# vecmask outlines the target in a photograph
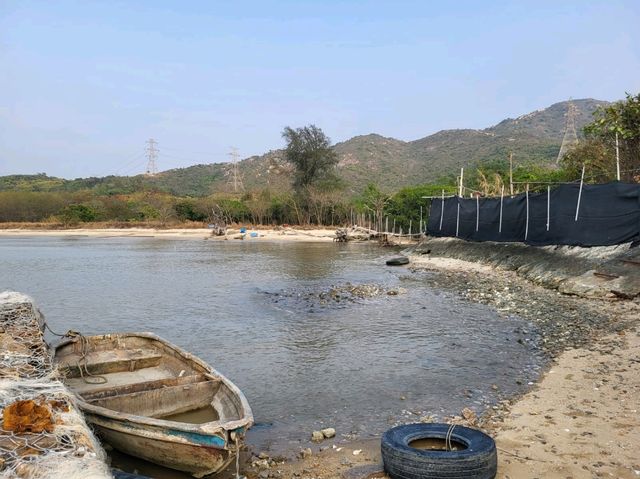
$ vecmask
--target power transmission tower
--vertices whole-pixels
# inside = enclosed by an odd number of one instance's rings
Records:
[[[238,166],[239,155],[237,147],[232,147],[229,154],[232,158],[231,163],[231,174],[230,181],[233,185],[234,192],[237,192],[239,187],[242,190],[244,190],[242,179]]]
[[[558,166],[562,158],[567,152],[570,149],[578,143],[578,141],[575,124],[575,118],[578,112],[577,108],[570,99],[568,103],[568,109],[566,115],[566,121],[563,139],[556,162]]]
[[[153,176],[157,174],[157,170],[156,159],[157,161],[159,151],[157,147],[157,141],[153,139],[146,140],[146,145],[147,145],[145,149],[148,162],[147,163],[146,175]]]

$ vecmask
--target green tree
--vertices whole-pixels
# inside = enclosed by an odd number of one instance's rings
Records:
[[[390,199],[390,195],[380,190],[380,189],[375,183],[369,183],[364,189],[358,200],[358,202],[361,207],[368,215],[372,215],[375,223],[376,223],[380,229],[383,221],[383,212]]]
[[[190,221],[199,222],[206,221],[207,217],[207,213],[201,210],[195,202],[190,199],[182,200],[175,203],[174,208],[177,218],[183,221]]]
[[[286,161],[293,165],[295,169],[293,186],[298,193],[302,192],[305,188],[313,185],[332,176],[333,168],[338,164],[337,154],[332,150],[329,139],[322,130],[314,125],[310,125],[305,127],[294,129],[286,126],[281,135],[286,140],[285,157]]]
[[[95,221],[97,216],[96,211],[88,205],[82,204],[71,204],[64,207],[59,214],[61,220],[66,224],[76,224],[80,222],[88,222]]]
[[[595,120],[584,128],[587,137],[598,140],[609,149],[614,151],[616,136],[618,137],[620,158],[621,179],[627,181],[640,181],[640,93],[635,96],[627,93],[625,100],[614,103],[598,110],[595,114]]]
[[[613,148],[605,142],[598,138],[589,138],[587,141],[580,143],[566,153],[562,159],[562,165],[568,176],[572,178],[580,178],[583,165],[584,165],[587,182],[600,183],[612,181],[616,179],[616,165],[615,152]]]

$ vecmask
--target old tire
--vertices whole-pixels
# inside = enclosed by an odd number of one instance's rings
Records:
[[[493,439],[480,431],[461,426],[456,426],[451,433],[451,440],[464,445],[466,449],[454,451],[418,449],[409,446],[411,442],[421,439],[445,439],[451,425],[434,423],[432,424],[414,424],[399,426],[386,431],[382,437],[381,450],[385,470],[392,479],[493,479],[497,471],[497,455],[495,443]]]
[[[400,257],[395,257],[390,259],[386,261],[386,264],[390,266],[396,266],[405,265],[409,263],[409,258],[408,258],[404,256],[398,256]]]

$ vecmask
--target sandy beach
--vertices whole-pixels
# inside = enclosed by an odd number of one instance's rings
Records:
[[[25,236],[34,237],[96,237],[103,238],[126,237],[145,237],[174,239],[196,239],[220,241],[230,240],[257,241],[291,241],[324,242],[332,241],[335,236],[335,229],[296,229],[287,227],[275,229],[256,229],[246,228],[246,234],[241,234],[239,228],[229,229],[226,236],[213,236],[211,230],[207,228],[180,228],[170,229],[148,228],[99,228],[49,229],[33,229],[23,228],[0,229],[0,237],[21,237]]]

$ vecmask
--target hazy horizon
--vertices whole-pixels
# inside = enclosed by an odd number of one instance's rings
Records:
[[[485,128],[573,97],[615,101],[640,90],[640,3],[622,0],[615,2],[526,2],[515,5],[504,2],[425,5],[421,2],[267,2],[250,2],[241,6],[200,2],[183,5],[171,2],[2,2],[0,14],[0,175],[40,173],[68,178],[142,173],[145,167],[144,146],[149,137],[159,141],[159,170],[226,161],[232,145],[238,148],[241,159],[282,147],[281,130],[286,126],[319,125],[335,143],[371,133],[411,141],[447,128]]]

